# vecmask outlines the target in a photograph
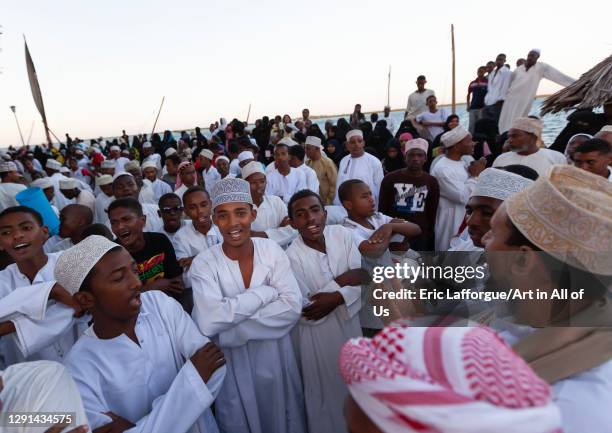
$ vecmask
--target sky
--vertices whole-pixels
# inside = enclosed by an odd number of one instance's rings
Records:
[[[365,111],[381,110],[386,102],[388,69],[391,64],[391,107],[397,109],[404,107],[417,75],[424,73],[443,104],[451,101],[451,69],[450,24],[455,25],[457,82],[457,102],[465,101],[467,84],[474,78],[477,67],[504,51],[512,65],[534,47],[542,49],[541,60],[576,78],[612,52],[612,35],[608,29],[612,2],[592,0],[580,5],[548,0],[510,2],[439,0],[425,2],[341,0],[282,1],[262,0],[115,0],[93,1],[71,0],[0,0],[0,147],[21,143],[10,105],[15,105],[25,140],[34,145],[45,140],[42,123],[33,101],[27,77],[22,34],[26,36],[41,85],[49,126],[62,140],[67,132],[73,137],[119,136],[124,128],[128,134],[150,132],[163,95],[166,100],[155,131],[205,127],[220,117],[246,119],[249,104],[253,104],[249,121],[264,115],[288,114],[296,118],[306,106],[313,115],[348,113],[359,102]],[[560,87],[543,80],[538,94],[552,93]]]

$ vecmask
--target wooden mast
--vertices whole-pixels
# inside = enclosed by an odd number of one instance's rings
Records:
[[[455,50],[454,26],[451,23],[451,34],[452,56],[452,113],[456,113],[456,73]]]
[[[151,138],[153,136],[156,126],[158,119],[162,109],[165,98],[165,96],[163,96],[162,99],[158,113],[155,120],[151,134]]]
[[[387,97],[387,106],[390,107],[390,89],[391,71],[391,65],[389,66],[388,79]]]

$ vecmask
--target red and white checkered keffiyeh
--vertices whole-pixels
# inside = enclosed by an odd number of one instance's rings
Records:
[[[366,414],[383,432],[456,433],[561,433],[561,416],[559,410],[551,401],[551,392],[548,384],[538,377],[524,361],[492,331],[483,327],[410,327],[400,322],[387,327],[372,339],[360,338],[351,340],[341,349],[340,364],[341,373],[353,398]]]

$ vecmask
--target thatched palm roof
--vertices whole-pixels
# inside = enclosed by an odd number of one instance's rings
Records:
[[[593,108],[612,103],[612,55],[611,55],[582,75],[577,81],[547,98],[544,103],[541,109],[541,114],[554,113],[564,110],[583,108]]]

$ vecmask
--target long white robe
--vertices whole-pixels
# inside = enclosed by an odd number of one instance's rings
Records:
[[[436,217],[435,232],[435,247],[437,251],[445,251],[449,248],[451,238],[456,235],[465,215],[465,206],[476,184],[477,177],[469,177],[465,163],[463,160],[455,161],[444,156],[431,171],[431,175],[435,177],[438,181],[440,190],[440,198]]]
[[[5,183],[0,183],[0,212],[9,207],[18,206],[19,204],[15,197],[18,193],[25,190],[27,187],[21,184],[7,182]]]
[[[167,193],[171,193],[172,192],[172,188],[165,182],[159,179],[155,179],[155,181],[151,182],[151,186],[156,202],[158,202],[161,196],[162,196]]]
[[[324,232],[327,254],[307,247],[300,235],[286,251],[305,303],[313,295],[318,293],[341,292],[345,303],[320,320],[310,322],[302,317],[293,332],[297,340],[296,352],[302,374],[309,433],[338,433],[347,432],[343,409],[348,390],[339,373],[338,358],[342,345],[350,339],[361,336],[361,331],[358,312],[361,306],[361,286],[340,286],[333,280],[347,270],[361,268],[361,255],[353,241],[351,231],[339,225],[325,227]]]
[[[204,184],[205,188],[210,195],[212,189],[217,182],[222,178],[215,166],[210,166],[208,170],[203,170],[202,172],[204,180]]]
[[[152,187],[152,183],[147,179],[143,179],[143,183],[141,188],[139,192],[139,197],[138,199],[141,204],[150,204],[157,205],[158,201],[155,199],[155,195],[154,191]]]
[[[306,181],[306,188],[318,194],[319,192],[319,186],[320,186],[318,178],[316,172],[311,168],[305,164],[303,164],[296,168],[302,172]]]
[[[109,196],[102,192],[96,197],[95,204],[94,222],[96,223],[103,224],[110,228],[110,223],[109,218],[107,212],[108,207],[113,200],[114,202],[114,196]]]
[[[358,158],[354,158],[350,155],[343,157],[339,164],[338,175],[336,185],[336,195],[332,204],[338,205],[342,205],[338,196],[338,190],[340,186],[344,182],[351,179],[359,179],[366,183],[370,188],[376,204],[378,206],[378,199],[380,191],[380,187],[384,174],[381,162],[374,156],[366,152],[364,155]]]
[[[73,310],[49,299],[49,294],[55,282],[53,273],[59,253],[49,253],[47,262],[39,271],[31,282],[19,269],[16,264],[11,264],[0,272],[0,322],[10,321],[14,324],[16,331],[0,338],[0,356],[5,366],[25,361],[40,360],[49,360],[61,362],[85,327],[86,318],[72,321]]]
[[[174,236],[173,244],[175,247],[176,258],[179,259],[194,257],[213,246],[222,242],[223,238],[217,227],[213,223],[206,235],[203,234],[196,230],[193,224],[189,223],[184,225]]]
[[[275,169],[266,174],[267,185],[266,186],[266,195],[274,195],[280,197],[286,204],[291,199],[292,195],[299,191],[307,188],[306,179],[302,171],[291,167],[289,172],[286,176],[281,174],[278,170]]]
[[[509,130],[514,120],[520,117],[524,117],[528,115],[535,97],[540,81],[544,78],[563,86],[568,86],[576,80],[543,62],[538,62],[527,70],[524,65],[519,66],[511,75],[510,82],[501,113],[499,123],[499,132],[502,133]]]
[[[287,247],[297,235],[297,231],[293,229],[290,225],[279,227],[284,218],[288,216],[287,206],[279,197],[272,195],[264,195],[263,200],[260,206],[253,205],[257,212],[257,216],[255,220],[251,225],[251,230],[256,231],[264,231],[269,238],[277,243],[282,247]]]
[[[175,300],[158,291],[148,291],[141,294],[142,306],[134,329],[140,343],[137,344],[124,334],[111,339],[99,339],[91,326],[74,346],[64,363],[72,375],[81,393],[86,413],[92,430],[111,422],[111,418],[103,414],[109,410],[137,425],[128,432],[152,433],[157,432],[190,433],[219,432],[210,407],[219,391],[225,375],[225,367],[220,367],[205,384],[189,358],[210,340],[201,334],[189,316]]]
[[[144,231],[153,232],[161,232],[163,229],[163,221],[158,213],[158,206],[153,204],[145,203],[143,204],[141,203],[143,209],[143,213],[146,217],[146,221]]]
[[[64,428],[64,433],[78,426],[88,424],[80,394],[72,378],[66,368],[57,362],[47,361],[36,361],[12,365],[0,373],[5,388],[0,393],[0,399],[3,413],[74,413],[71,426]],[[4,424],[3,433],[41,433],[45,429],[37,426],[19,427],[11,427]]]
[[[192,263],[191,274],[194,302],[193,317],[203,334],[213,336],[223,350],[227,361],[227,374],[216,404],[216,415],[220,430],[225,433],[301,433],[305,431],[302,384],[291,338],[289,333],[300,317],[302,306],[302,297],[285,252],[273,241],[262,238],[253,238],[254,254],[253,273],[249,287],[245,289],[238,261],[228,259],[222,249],[222,244],[216,245],[198,255]]]
[[[545,148],[539,148],[535,153],[528,155],[521,155],[516,152],[505,152],[498,156],[494,161],[492,165],[494,167],[501,167],[514,164],[524,165],[533,169],[537,172],[539,176],[546,176],[549,169],[552,165],[560,164],[565,165],[567,164],[567,160],[563,154],[557,151]]]

